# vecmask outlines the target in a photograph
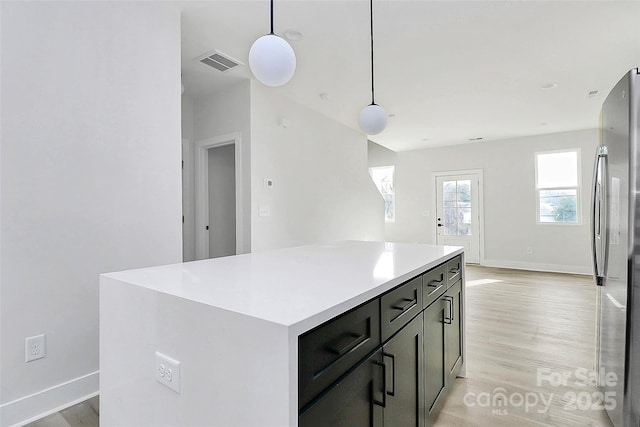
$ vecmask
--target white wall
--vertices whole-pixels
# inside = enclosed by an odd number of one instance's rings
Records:
[[[236,199],[235,176],[236,171],[235,164],[235,145],[226,145],[225,146],[215,147],[208,150],[209,200],[209,227],[210,235],[209,242],[210,246],[209,251],[209,257],[222,257],[236,254]]]
[[[388,166],[395,165],[396,161],[397,154],[393,151],[374,142],[368,140],[368,166],[373,167]]]
[[[393,151],[386,148],[372,141],[368,141],[368,167],[395,166],[397,154]],[[385,236],[389,235],[389,227],[393,227],[394,223],[385,223]]]
[[[2,118],[1,143],[1,302],[0,425],[7,426],[90,395],[98,391],[98,273],[181,261],[180,102],[180,15],[173,7],[146,2],[1,2]],[[25,337],[46,333],[46,358],[25,364],[24,360]]]
[[[593,157],[599,138],[597,129],[578,131],[445,147],[402,152],[397,153],[395,176],[396,202],[396,224],[387,224],[386,240],[395,241],[435,243],[434,232],[434,196],[435,188],[433,173],[437,171],[484,169],[485,265],[591,274],[589,232],[589,215],[590,191]],[[572,148],[581,148],[581,198],[580,225],[541,225],[536,223],[535,152]],[[526,252],[526,247],[531,247],[534,253],[529,256]],[[423,211],[431,211],[431,217],[423,217]]]
[[[367,172],[367,140],[365,136],[304,107],[278,95],[277,91],[252,81],[251,90],[252,177],[252,251],[330,241],[350,239],[365,240],[384,240],[384,212],[383,201]],[[263,181],[267,178],[273,180],[274,188],[265,188]],[[259,209],[269,210],[269,216],[259,216]],[[289,123],[287,128],[278,125],[283,118]]]
[[[196,98],[193,102],[193,142],[238,132],[242,138],[244,252],[326,241],[350,239],[384,240],[383,201],[367,174],[367,142],[366,137],[300,105],[291,102],[277,94],[277,90],[267,88],[255,82],[245,81],[221,92]],[[183,135],[189,134],[191,108],[187,98],[183,103]],[[286,117],[292,125],[287,129],[278,126],[279,117]],[[193,174],[193,158],[185,162],[185,173]],[[269,190],[264,187],[264,178],[274,179],[275,187]],[[269,217],[259,216],[259,206],[267,207],[271,213]],[[185,243],[185,247],[195,247],[195,240]]]

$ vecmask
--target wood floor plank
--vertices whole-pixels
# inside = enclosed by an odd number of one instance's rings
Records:
[[[86,401],[61,411],[62,415],[71,426],[95,427],[99,426],[99,415],[95,411],[93,407],[88,403],[90,401]]]
[[[479,427],[524,426],[587,426],[610,427],[610,423],[604,411],[598,408],[595,386],[582,378],[593,379],[596,300],[596,289],[589,276],[535,272],[466,266],[466,312],[467,378],[456,380],[456,384],[436,422],[436,427],[475,426]],[[558,382],[549,381],[552,375],[558,377]],[[574,400],[574,396],[582,399],[579,406]],[[567,380],[559,380],[563,372]]]

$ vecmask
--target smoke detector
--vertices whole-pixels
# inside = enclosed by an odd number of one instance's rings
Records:
[[[228,70],[236,67],[239,65],[243,65],[241,62],[235,59],[230,56],[219,51],[216,50],[211,53],[206,54],[199,58],[199,62],[207,66],[214,68],[219,71],[224,72]]]

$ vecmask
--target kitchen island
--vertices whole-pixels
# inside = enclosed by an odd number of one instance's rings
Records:
[[[328,425],[331,421],[319,419],[346,385],[360,386],[351,373],[362,372],[369,397],[365,417],[393,417],[397,363],[384,349],[412,328],[420,335],[421,346],[414,352],[425,364],[417,370],[421,409],[428,424],[430,410],[436,411],[446,395],[449,376],[464,373],[464,276],[462,248],[430,245],[349,241],[332,244],[307,246],[106,274],[100,276],[100,369],[101,425],[260,427],[269,426]],[[430,372],[436,362],[442,365],[442,387],[435,390]],[[442,346],[441,354],[426,360],[434,345],[427,345],[427,338],[434,335]],[[430,306],[437,328],[426,327]],[[361,412],[357,404],[348,410]],[[447,354],[447,342],[453,342]]]

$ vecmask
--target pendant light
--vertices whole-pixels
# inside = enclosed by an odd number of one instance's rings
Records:
[[[274,87],[281,86],[288,82],[292,77],[295,71],[296,65],[296,60],[295,53],[287,41],[274,33],[273,14],[273,0],[270,0],[271,26],[271,32],[257,39],[250,48],[249,57],[249,66],[255,78],[265,85]]]
[[[373,29],[373,0],[370,0],[371,50],[371,104],[362,109],[359,118],[359,126],[367,135],[374,135],[380,133],[386,128],[387,116],[383,108],[375,103],[374,74],[374,52]]]

